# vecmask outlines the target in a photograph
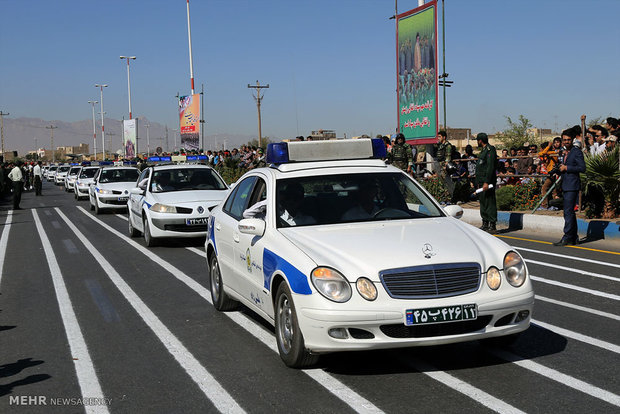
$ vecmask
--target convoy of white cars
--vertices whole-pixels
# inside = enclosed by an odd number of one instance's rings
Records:
[[[268,144],[267,167],[252,169],[229,188],[217,172],[209,166],[186,162],[171,164],[168,159],[150,158],[150,166],[141,172],[133,166],[83,166],[72,181],[76,200],[87,196],[96,215],[105,210],[128,211],[128,228],[131,238],[143,234],[147,247],[164,238],[204,237],[212,304],[217,310],[232,310],[242,303],[275,327],[276,343],[282,360],[289,367],[313,366],[321,354],[332,352],[446,344],[480,339],[509,342],[529,327],[535,297],[524,259],[500,239],[458,220],[464,212],[459,206],[440,206],[423,187],[401,170],[384,163],[385,147],[380,139],[297,142]],[[47,172],[47,180],[53,180],[55,169],[52,165]]]

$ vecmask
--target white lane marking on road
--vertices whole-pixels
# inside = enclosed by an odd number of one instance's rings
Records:
[[[581,334],[553,325],[540,321],[532,319],[532,323],[541,327],[547,329],[556,333],[587,344],[613,352],[619,355],[620,351],[620,346],[604,341],[585,335]]]
[[[530,263],[547,267],[550,267],[570,272],[598,278],[605,279],[613,281],[620,282],[620,278],[615,277],[601,274],[568,267],[564,266],[557,265],[545,262],[535,261],[536,260],[525,259],[526,263]]]
[[[59,209],[55,208],[57,212],[99,264],[120,292],[178,362],[199,387],[209,400],[222,412],[244,413],[245,412],[232,397],[199,362],[182,343],[159,319],[122,278],[111,265],[79,230]]]
[[[560,372],[530,360],[526,360],[519,356],[503,350],[495,349],[490,349],[489,352],[499,358],[505,360],[550,379],[558,382],[569,387],[587,394],[616,406],[620,406],[620,396]]]
[[[206,252],[203,250],[197,248],[191,247],[187,247],[186,249],[204,258],[206,258]]]
[[[620,316],[590,308],[585,307],[545,297],[536,294],[535,298],[539,300],[544,301],[558,305],[578,310],[600,316],[620,321]]]
[[[599,260],[590,259],[578,257],[543,251],[515,246],[512,246],[518,250],[531,252],[539,254],[553,256],[567,259],[572,260],[581,261],[601,265],[613,267],[620,268],[620,265],[612,263],[599,261]]]
[[[85,398],[95,397],[103,400],[104,396],[97,375],[75,313],[58,263],[50,242],[40,220],[36,210],[32,209],[32,213],[41,240],[52,278],[61,316],[69,345],[82,395]],[[83,407],[87,413],[110,413],[105,405],[87,405]]]
[[[416,358],[409,360],[401,358],[403,362],[408,364],[420,372],[476,401],[488,408],[496,412],[501,413],[520,414],[524,412],[509,404],[443,371],[439,370],[430,364]]]
[[[128,221],[128,218],[120,214],[115,214],[115,216],[120,218],[126,221]]]
[[[620,300],[620,296],[586,288],[574,285],[547,279],[538,277],[530,274],[531,280],[536,281],[562,287],[597,296],[603,297],[617,301]]]
[[[383,411],[354,391],[336,378],[321,370],[304,370],[303,372],[344,402],[357,412],[364,413],[382,413]],[[91,219],[106,229],[124,240],[143,254],[166,270],[180,281],[184,283],[191,289],[212,305],[210,291],[170,263],[162,259],[152,251],[144,247],[87,212],[87,211],[78,205],[78,209]],[[269,347],[268,348],[277,353],[277,349],[273,335],[268,333],[246,317],[237,312],[224,312],[222,314],[228,317],[244,329],[253,336]]]
[[[7,212],[7,217],[4,224],[2,232],[2,236],[0,238],[0,286],[2,280],[3,270],[8,242],[8,238],[12,222],[13,209]]]

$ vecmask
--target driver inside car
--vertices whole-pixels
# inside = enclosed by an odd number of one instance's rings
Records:
[[[342,221],[349,221],[369,219],[373,218],[375,214],[379,212],[380,208],[375,203],[375,199],[378,194],[378,188],[376,184],[372,182],[363,182],[355,195],[357,204],[345,212],[342,217]]]
[[[280,194],[280,202],[279,217],[281,221],[291,226],[302,225],[316,224],[316,219],[309,215],[304,214],[302,211],[304,200],[304,190],[301,184],[297,183],[289,183],[286,187]]]

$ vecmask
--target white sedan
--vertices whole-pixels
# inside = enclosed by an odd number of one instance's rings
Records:
[[[75,183],[80,172],[82,168],[82,167],[78,165],[79,166],[72,166],[68,172],[65,179],[64,183],[65,191],[70,192],[74,191],[75,187]]]
[[[74,185],[74,195],[76,200],[79,200],[84,197],[89,197],[89,192],[90,186],[93,182],[96,174],[100,167],[96,166],[86,166],[81,168]]]
[[[132,167],[128,167],[117,166],[113,167],[104,167],[97,171],[89,190],[89,198],[91,210],[98,214],[103,210],[123,210],[127,208],[127,202],[129,198],[129,190],[134,187],[139,174],[139,169]]]
[[[158,165],[147,168],[142,172],[138,181],[138,186],[130,191],[130,198],[128,203],[129,215],[129,233],[133,238],[143,233],[146,245],[153,246],[158,239],[169,237],[179,238],[198,237],[205,237],[207,232],[207,222],[210,210],[224,199],[230,190],[218,173],[210,167],[202,165],[182,164],[180,165]]]
[[[380,140],[271,143],[266,157],[270,167],[252,170],[240,179],[225,201],[212,211],[206,248],[213,304],[217,310],[232,310],[240,301],[275,326],[276,340],[280,355],[286,366],[297,367],[313,365],[320,354],[329,352],[446,344],[487,338],[511,340],[529,327],[534,301],[534,294],[526,265],[519,253],[497,238],[458,220],[463,213],[459,206],[441,207],[424,188],[404,173],[380,160],[386,153]]]

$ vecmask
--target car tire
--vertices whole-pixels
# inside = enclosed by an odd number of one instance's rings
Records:
[[[137,237],[141,234],[140,233],[137,229],[136,230],[132,224],[131,212],[128,215],[128,224],[129,236],[133,238],[136,237]]]
[[[94,210],[96,215],[102,214],[100,213],[102,212],[98,205],[98,203],[96,199],[95,201]]]
[[[151,234],[149,222],[147,218],[143,218],[143,225],[144,233],[143,231],[144,239],[145,243],[147,247],[152,247],[156,245],[156,239],[152,237],[152,234]]]
[[[95,210],[95,208],[93,204],[92,205],[92,201],[89,197],[90,206],[90,210],[93,211]]]
[[[210,289],[213,306],[219,311],[228,311],[235,310],[238,306],[238,302],[232,299],[225,293],[218,261],[215,252],[211,258],[209,267],[210,283]]]
[[[275,320],[275,331],[278,350],[281,358],[287,367],[296,368],[302,368],[312,366],[318,362],[319,356],[306,351],[303,335],[300,330],[297,318],[296,311],[292,295],[285,281],[279,285],[276,295]]]

